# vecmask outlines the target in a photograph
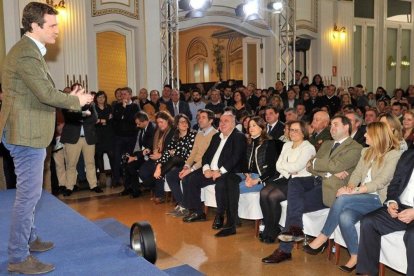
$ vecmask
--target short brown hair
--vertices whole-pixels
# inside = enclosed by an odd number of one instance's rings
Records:
[[[53,15],[57,15],[58,11],[51,6],[43,3],[37,2],[31,2],[25,6],[23,10],[22,19],[22,24],[24,32],[32,32],[33,30],[31,24],[33,23],[37,23],[42,29],[45,22],[44,17],[45,14]]]

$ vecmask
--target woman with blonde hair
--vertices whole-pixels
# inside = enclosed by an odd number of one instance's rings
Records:
[[[402,126],[399,120],[396,116],[391,113],[383,113],[379,115],[378,119],[380,122],[384,122],[391,130],[394,135],[400,143],[400,149],[401,153],[407,150],[408,146],[406,142],[403,137],[402,130]]]
[[[407,111],[406,111],[403,117],[403,129],[402,131],[403,137],[409,147],[411,147],[413,145],[414,139],[414,110],[412,109]]]
[[[339,226],[343,237],[351,256],[347,263],[338,268],[345,272],[350,272],[354,270],[357,262],[358,244],[358,237],[355,225],[364,215],[381,207],[386,198],[387,188],[393,176],[396,166],[401,154],[399,147],[399,142],[388,126],[382,122],[373,122],[367,126],[366,143],[370,146],[362,150],[360,159],[350,178],[348,185],[341,188],[337,191],[337,198],[330,210],[326,221],[320,235],[308,245],[304,246],[304,251],[310,254],[315,255],[322,252],[325,248],[329,238],[339,224]],[[348,175],[346,171],[335,174],[333,177],[337,177],[342,179]]]

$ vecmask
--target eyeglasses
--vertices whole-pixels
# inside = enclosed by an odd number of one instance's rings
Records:
[[[293,133],[300,133],[301,131],[301,129],[297,129],[289,128],[289,131]]]

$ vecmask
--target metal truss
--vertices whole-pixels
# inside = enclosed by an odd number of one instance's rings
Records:
[[[280,56],[279,60],[280,70],[281,73],[278,79],[283,80],[286,87],[286,89],[293,80],[294,82],[295,72],[295,52],[296,30],[295,7],[295,0],[283,0],[283,11],[279,15],[279,44]]]
[[[179,72],[178,53],[179,47],[178,38],[179,40],[178,25],[178,0],[160,0],[161,37],[162,71],[161,73],[162,75],[163,84],[170,84],[174,88],[179,89],[179,80],[178,76]]]

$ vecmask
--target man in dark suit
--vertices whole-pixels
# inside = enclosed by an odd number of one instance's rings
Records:
[[[276,107],[272,106],[267,106],[265,110],[265,119],[267,123],[267,132],[274,140],[278,140],[283,134],[284,136],[284,124],[280,121],[279,120],[279,111]]]
[[[318,106],[318,102],[317,104],[318,99],[317,95],[318,91],[318,89],[315,85],[311,85],[309,88],[309,90],[310,98],[304,102],[306,109],[307,115],[309,115],[313,113],[315,108],[319,107]]]
[[[330,116],[334,116],[340,109],[341,105],[341,101],[339,97],[335,95],[336,89],[336,87],[332,84],[328,85],[326,91],[326,95],[325,95],[321,97],[317,100],[317,106],[321,108],[325,106],[329,107]]]
[[[296,97],[296,92],[291,87],[287,92],[287,98],[283,100],[284,107],[285,109],[292,108],[296,108],[296,107],[299,102],[299,101]]]
[[[176,116],[181,113],[185,114],[189,119],[190,121],[192,120],[192,116],[188,103],[180,100],[180,93],[177,89],[173,89],[171,93],[171,99],[170,101],[166,103],[168,111],[170,112],[171,116],[175,117]]]
[[[54,245],[50,242],[42,242],[38,237],[34,225],[35,208],[42,192],[44,162],[46,154],[45,148],[52,142],[55,126],[55,107],[70,109],[79,111],[82,106],[93,101],[93,96],[78,87],[69,94],[64,94],[55,88],[46,63],[43,57],[46,52],[45,44],[55,44],[58,33],[57,21],[56,16],[58,12],[50,6],[40,2],[31,2],[23,8],[22,21],[23,29],[25,33],[21,40],[14,45],[5,58],[2,72],[3,102],[0,117],[0,135],[5,146],[10,152],[15,165],[15,172],[17,176],[17,188],[16,197],[11,216],[11,226],[8,253],[9,260],[8,271],[25,274],[38,274],[50,272],[54,269],[53,265],[42,263],[30,254],[30,252],[50,250]]]
[[[215,134],[212,139],[209,146],[203,156],[202,161],[202,167],[190,175],[187,183],[188,187],[189,198],[188,207],[193,212],[183,220],[186,222],[199,221],[201,217],[205,219],[205,215],[202,210],[202,206],[200,198],[200,191],[204,186],[215,184],[217,208],[217,213],[212,226],[213,229],[219,229],[223,227],[224,217],[225,212],[227,216],[227,221],[225,227],[215,235],[221,237],[236,234],[236,223],[238,214],[239,186],[240,178],[235,174],[242,171],[241,165],[245,155],[246,141],[245,135],[236,129],[236,117],[230,112],[225,112],[220,119],[219,127],[220,133]]]
[[[281,241],[279,248],[267,257],[261,260],[265,263],[279,263],[291,259],[291,253],[293,246],[293,242],[303,240],[304,236],[302,229],[303,225],[302,217],[304,213],[316,211],[332,205],[336,197],[336,193],[339,188],[347,184],[350,176],[358,162],[362,148],[363,147],[350,137],[352,128],[349,119],[344,116],[337,116],[332,119],[330,132],[334,140],[324,142],[314,158],[308,161],[307,170],[313,175],[308,177],[298,177],[290,179],[287,198],[288,204],[285,227],[286,230],[278,237]],[[344,178],[342,174],[346,175]]]
[[[319,111],[314,114],[311,126],[313,129],[313,133],[310,135],[309,140],[310,143],[315,146],[317,152],[324,141],[332,139],[330,132],[329,126],[329,122],[330,118],[328,113],[324,111]]]
[[[407,265],[407,270],[406,275],[414,275],[414,202],[414,149],[411,148],[403,153],[398,163],[392,180],[388,188],[387,197],[385,202],[385,206],[365,216],[361,221],[360,235],[358,255],[357,273],[365,275],[378,275],[378,267],[380,256],[381,240],[381,236],[397,231],[406,231],[404,235],[404,242],[406,247]]]
[[[140,195],[139,184],[139,177],[138,170],[148,157],[153,147],[153,142],[154,138],[155,128],[154,124],[150,121],[148,116],[145,112],[141,111],[135,115],[135,123],[139,130],[138,133],[134,149],[132,153],[128,158],[125,170],[125,176],[124,189],[121,193],[121,195],[126,195],[131,194],[134,199]]]
[[[352,127],[352,132],[351,137],[356,141],[362,145],[363,147],[367,147],[366,142],[365,136],[366,130],[366,125],[362,125],[363,121],[363,119],[355,112],[348,112],[344,115],[351,121]]]
[[[64,196],[70,196],[76,183],[77,174],[76,169],[81,152],[82,153],[86,170],[86,176],[91,190],[97,193],[103,193],[102,189],[97,184],[96,172],[94,155],[95,153],[95,145],[97,140],[96,136],[95,127],[97,120],[97,115],[94,108],[91,106],[85,106],[81,112],[70,111],[66,109],[62,110],[65,122],[61,135],[60,142],[64,144],[66,171],[66,190],[63,192]]]

